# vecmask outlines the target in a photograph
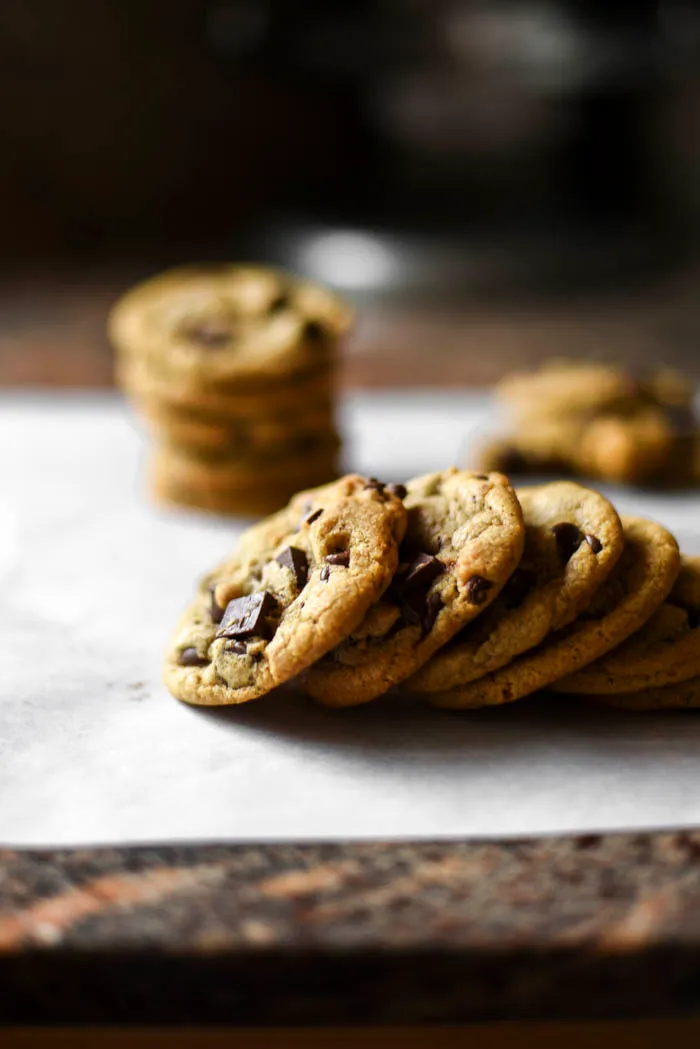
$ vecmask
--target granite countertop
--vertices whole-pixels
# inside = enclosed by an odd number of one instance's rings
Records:
[[[80,1022],[294,1024],[409,1024],[497,1019],[560,1019],[681,1015],[697,1012],[700,963],[700,833],[593,836],[507,843],[269,845],[0,852],[0,1022]]]

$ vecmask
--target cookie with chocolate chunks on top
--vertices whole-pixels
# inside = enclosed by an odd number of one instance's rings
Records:
[[[665,599],[679,574],[680,556],[675,538],[659,524],[644,519],[622,516],[625,546],[611,574],[579,616],[568,626],[550,635],[539,645],[498,670],[460,686],[427,695],[427,699],[436,706],[452,709],[469,709],[512,702],[545,688],[567,675],[575,672],[620,644],[643,626]]]
[[[636,693],[689,681],[700,676],[700,557],[682,557],[680,574],[667,598],[643,627],[624,643],[589,665],[552,686],[553,692],[602,694]]]
[[[410,676],[463,626],[486,610],[517,565],[523,550],[524,529],[519,502],[507,479],[501,474],[479,475],[453,468],[409,481],[404,502],[408,511],[408,527],[400,552],[401,563],[390,588],[347,639],[302,676],[302,687],[321,703],[331,706],[349,706],[369,701]]]
[[[163,381],[166,386],[193,391],[208,391],[233,382],[235,388],[249,379],[286,380],[296,374],[315,371],[320,365],[332,361],[338,340],[349,330],[353,312],[337,295],[318,285],[269,268],[221,263],[181,266],[147,280],[128,291],[111,310],[108,325],[110,338],[116,350],[119,364],[135,362],[149,364],[149,374]],[[139,387],[140,383],[127,378],[127,385]]]
[[[331,484],[295,496],[287,507],[244,532],[233,554],[203,580],[196,599],[181,619],[166,658],[164,679],[174,696],[192,704],[211,705],[238,704],[255,698],[294,677],[347,637],[359,624],[390,583],[398,564],[398,549],[405,532],[407,515],[401,498],[387,489],[377,489],[360,476],[349,475]]]
[[[525,524],[525,546],[521,562],[486,613],[475,620],[439,651],[407,682],[407,688],[415,692],[440,692],[477,679],[504,666],[517,656],[539,644],[547,635],[564,627],[578,615],[613,570],[624,544],[622,525],[615,509],[601,494],[571,482],[558,482],[542,486],[516,489]]]

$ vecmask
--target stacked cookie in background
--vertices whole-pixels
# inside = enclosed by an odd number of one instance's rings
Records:
[[[330,291],[266,268],[213,264],[174,269],[134,287],[112,308],[108,333],[115,348],[117,379],[147,421],[154,438],[151,472],[152,491],[160,501],[222,513],[253,515],[266,514],[285,504],[297,489],[321,484],[337,476],[340,442],[334,416],[335,375],[339,344],[351,325],[351,310]]]
[[[693,409],[694,388],[679,375],[665,369],[640,380],[618,366],[561,360],[549,362],[537,371],[506,376],[495,392],[506,415],[506,434],[485,448],[478,463],[482,468],[501,470],[515,474],[560,473],[622,483],[664,487],[689,486],[700,482],[700,433]]]
[[[515,490],[502,473],[478,474],[452,468],[396,485],[354,475],[294,497],[285,509],[257,524],[242,537],[232,555],[202,580],[192,605],[183,615],[166,657],[165,680],[174,696],[194,704],[235,704],[254,699],[289,681],[327,707],[353,706],[373,700],[398,686],[438,707],[462,710],[512,703],[544,689],[556,693],[564,705],[579,695],[626,710],[700,706],[700,558],[681,557],[675,538],[660,524],[638,517],[622,516],[602,494],[568,481]]]

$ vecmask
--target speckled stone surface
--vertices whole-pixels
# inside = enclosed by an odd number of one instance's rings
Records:
[[[554,839],[500,844],[382,844],[153,848],[44,852],[0,851],[0,1022],[222,1022],[243,1024],[422,1023],[492,1019],[662,1016],[700,1013],[700,832]]]

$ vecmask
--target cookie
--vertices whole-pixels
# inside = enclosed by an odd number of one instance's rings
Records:
[[[252,485],[248,487],[239,487],[232,491],[216,489],[189,488],[167,474],[150,477],[150,493],[157,503],[174,508],[186,508],[197,511],[225,516],[254,517],[266,516],[284,507],[298,490],[295,483],[278,482],[273,485]],[[311,485],[324,483],[328,478],[325,471],[316,478],[309,474],[308,480]]]
[[[398,563],[398,547],[406,528],[406,511],[398,495],[353,474],[330,485],[296,496],[286,508],[245,532],[233,554],[202,582],[196,599],[182,618],[168,652],[164,672],[165,682],[173,695],[189,703],[207,705],[235,704],[252,700],[297,675],[350,634],[389,585]]]
[[[522,653],[538,645],[545,637],[569,624],[585,607],[613,569],[623,549],[624,541],[621,522],[613,506],[598,493],[569,482],[561,482],[537,487],[516,489],[525,525],[525,546],[520,564],[487,611],[436,653],[406,684],[412,692],[441,692],[464,685],[504,666]]]
[[[312,404],[305,408],[303,415],[272,416],[267,413],[256,419],[228,417],[164,406],[158,402],[143,401],[139,406],[157,436],[162,440],[195,451],[228,454],[263,453],[279,454],[280,447],[288,446],[290,450],[305,447],[309,439],[337,443],[338,433],[335,426],[333,409],[330,403]]]
[[[518,422],[536,422],[551,414],[566,418],[575,415],[589,415],[604,411],[618,411],[638,405],[641,394],[641,386],[622,368],[607,364],[562,359],[549,361],[536,371],[508,375],[498,385],[496,391],[497,398],[506,408],[510,416]]]
[[[307,479],[321,477],[319,483],[330,480],[337,475],[338,455],[336,444],[318,447],[312,454],[288,455],[274,459],[223,459],[196,457],[172,447],[159,447],[153,456],[151,474],[156,484],[164,477],[170,478],[174,483],[193,492],[214,491],[233,493],[238,490],[274,488],[280,485],[294,486],[293,492],[311,485]]]
[[[628,416],[604,415],[592,419],[570,418],[543,418],[525,427],[522,432],[495,441],[484,449],[479,460],[483,468],[499,469],[516,474],[563,472],[618,483],[642,484],[671,479],[671,471],[679,446],[680,435],[664,412],[657,408],[646,408]]]
[[[260,381],[242,384],[233,389],[221,385],[204,388],[193,387],[179,380],[167,378],[155,372],[150,365],[141,361],[117,361],[116,374],[118,384],[132,396],[136,403],[153,402],[164,408],[182,409],[199,413],[221,414],[238,419],[256,419],[266,415],[303,418],[307,408],[326,407],[332,403],[335,386],[335,378],[333,368],[326,366],[289,375],[284,381]]]
[[[324,705],[341,707],[367,702],[410,676],[462,627],[488,607],[516,567],[522,553],[524,534],[521,510],[513,489],[502,474],[478,475],[453,469],[427,475],[408,482],[405,500],[409,523],[400,553],[400,566],[390,589],[346,639],[304,675],[301,686]]]
[[[672,369],[662,368],[650,373],[634,375],[620,366],[605,363],[554,359],[544,364],[539,370],[506,376],[497,387],[497,397],[515,420],[528,423],[552,416],[567,418],[574,416],[590,418],[600,414],[627,415],[651,407],[674,410],[691,408],[694,396],[694,386]]]
[[[247,379],[282,379],[301,370],[314,368],[328,356],[339,337],[346,333],[352,321],[351,311],[336,295],[319,287],[263,267],[212,264],[176,268],[144,282],[125,294],[110,312],[108,333],[121,358],[148,362],[164,382],[204,391],[227,382],[238,384]]]
[[[572,674],[620,644],[643,625],[663,602],[679,574],[680,557],[675,539],[667,530],[654,522],[632,517],[622,517],[626,545],[611,575],[579,617],[567,627],[548,638],[538,647],[498,670],[458,688],[430,694],[427,698],[436,706],[457,709],[466,709],[515,701]]]
[[[700,557],[683,557],[680,574],[666,599],[644,626],[625,642],[596,661],[552,686],[553,691],[568,693],[632,693],[658,688],[700,677]]]
[[[651,688],[635,692],[589,694],[585,698],[597,705],[636,712],[700,708],[700,676],[689,680],[660,687]]]

